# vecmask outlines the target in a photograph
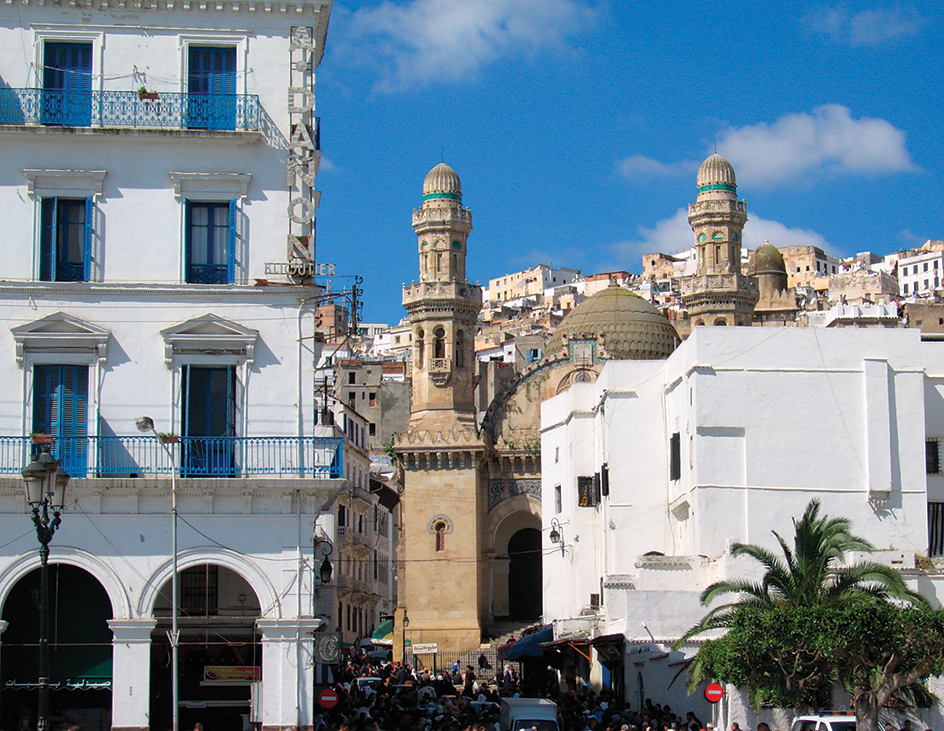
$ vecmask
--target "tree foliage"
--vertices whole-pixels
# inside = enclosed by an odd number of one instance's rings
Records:
[[[712,608],[700,622],[685,635],[685,639],[710,629],[727,627],[734,613],[746,607],[766,608],[780,606],[798,607],[827,606],[842,606],[852,603],[871,603],[877,600],[894,598],[918,604],[927,604],[925,599],[907,587],[899,574],[889,566],[873,562],[863,562],[848,566],[841,565],[845,555],[852,551],[872,552],[874,548],[867,540],[851,533],[851,522],[846,518],[831,518],[820,515],[820,502],[813,498],[799,520],[793,520],[795,534],[792,548],[777,532],[773,532],[783,557],[758,545],[737,543],[730,548],[732,556],[748,556],[759,562],[765,569],[762,579],[756,582],[741,580],[715,582],[703,591],[700,602],[706,606],[722,595],[737,594],[737,600]]]
[[[900,575],[888,566],[871,562],[842,565],[848,551],[874,551],[868,541],[852,534],[849,519],[821,516],[819,501],[811,500],[800,520],[795,519],[792,547],[774,531],[782,555],[752,544],[734,544],[731,555],[752,557],[765,568],[762,578],[755,582],[740,580],[718,582],[706,588],[700,599],[705,607],[722,595],[737,594],[736,600],[712,608],[676,645],[708,630],[726,629],[726,635],[703,642],[688,669],[689,689],[710,678],[746,688],[752,705],[770,704],[783,707],[828,708],[832,684],[839,682],[851,693],[862,731],[876,730],[878,709],[890,699],[906,695],[915,682],[944,668],[944,613],[932,611],[923,597],[908,589]]]
[[[877,710],[921,679],[944,671],[944,613],[924,607],[906,607],[883,601],[840,606],[744,608],[735,614],[724,637],[703,642],[688,670],[690,688],[709,678],[748,689],[751,705],[770,704],[783,707],[816,708],[829,707],[831,684],[838,682],[850,693],[862,729],[877,728]]]

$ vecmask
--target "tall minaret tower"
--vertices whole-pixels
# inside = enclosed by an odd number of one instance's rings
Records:
[[[456,427],[475,427],[474,385],[474,340],[477,316],[481,308],[481,287],[466,282],[467,239],[472,227],[470,209],[462,207],[461,184],[457,173],[445,163],[433,167],[424,180],[422,206],[413,212],[413,226],[418,238],[420,282],[404,286],[403,302],[412,328],[413,356],[411,429],[446,432]]]
[[[758,295],[756,280],[741,274],[741,252],[743,228],[747,220],[746,201],[738,201],[735,172],[730,162],[716,153],[705,159],[697,173],[697,201],[689,206],[689,221],[695,235],[696,257],[696,274],[681,281],[682,302],[693,325],[750,325]]]
[[[487,562],[483,557],[483,530],[487,505],[483,474],[485,445],[477,429],[474,396],[474,340],[477,316],[481,308],[481,288],[466,281],[466,245],[472,227],[470,209],[462,207],[460,178],[452,168],[440,163],[424,178],[422,206],[413,212],[413,228],[417,232],[420,280],[404,287],[403,299],[412,332],[412,398],[410,423],[406,433],[396,436],[394,448],[404,469],[404,487],[401,503],[402,527],[399,552],[398,606],[394,622],[394,658],[399,657],[407,632],[412,643],[436,643],[439,653],[450,654],[477,649],[481,640],[481,619],[488,601]]]

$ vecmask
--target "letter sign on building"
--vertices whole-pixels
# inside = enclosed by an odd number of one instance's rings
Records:
[[[287,95],[287,109],[291,129],[287,161],[288,217],[287,273],[294,279],[308,279],[313,276],[315,263],[315,237],[314,224],[318,193],[314,190],[317,165],[318,144],[316,131],[314,80],[314,61],[316,50],[312,27],[297,26],[292,28],[289,46],[291,77]]]

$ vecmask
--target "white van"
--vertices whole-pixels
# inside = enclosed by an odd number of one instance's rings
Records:
[[[796,717],[791,726],[791,731],[855,731],[856,723],[855,716],[846,712],[839,712],[833,713],[825,712],[818,715],[807,715]]]

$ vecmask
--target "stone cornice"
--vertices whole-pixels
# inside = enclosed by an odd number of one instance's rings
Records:
[[[34,297],[52,297],[73,296],[79,298],[90,296],[115,296],[122,297],[133,296],[137,298],[142,296],[165,297],[176,299],[190,297],[200,298],[213,297],[262,297],[266,298],[281,297],[297,298],[310,296],[322,288],[316,286],[306,285],[272,287],[268,286],[236,285],[126,284],[78,283],[74,285],[32,281],[28,282],[0,282],[0,295],[18,295]]]
[[[195,11],[280,13],[324,15],[323,26],[319,21],[319,31],[318,46],[323,47],[325,30],[327,25],[327,16],[331,6],[331,0],[290,0],[284,1],[228,0],[224,2],[217,0],[7,0],[7,5],[14,4],[26,6],[35,5],[54,7],[69,7],[104,11],[115,10],[154,11]]]

